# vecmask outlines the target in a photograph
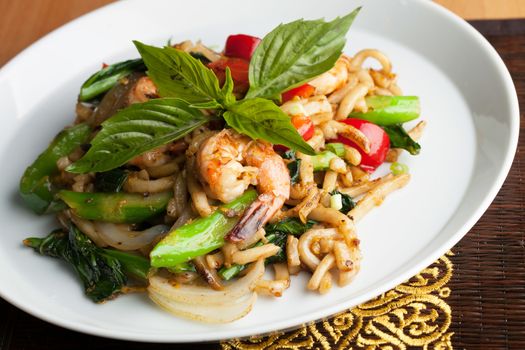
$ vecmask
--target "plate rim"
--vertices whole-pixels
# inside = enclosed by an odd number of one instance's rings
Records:
[[[520,115],[518,98],[513,80],[507,67],[495,49],[482,34],[466,21],[442,6],[431,1],[419,0],[411,0],[418,3],[418,6],[426,6],[438,15],[443,16],[448,20],[454,22],[473,40],[480,44],[489,57],[492,63],[495,63],[499,74],[502,78],[508,99],[507,103],[510,108],[509,115],[511,116],[509,128],[510,134],[506,147],[507,151],[503,164],[492,184],[473,213],[454,234],[444,241],[425,258],[406,268],[401,268],[400,273],[395,277],[386,282],[382,282],[379,287],[375,287],[363,294],[348,301],[278,322],[269,327],[265,324],[253,326],[240,331],[234,329],[230,330],[217,330],[206,332],[205,336],[198,334],[192,334],[184,336],[178,335],[175,340],[164,334],[138,333],[132,333],[120,330],[98,328],[78,321],[63,320],[57,315],[49,315],[38,309],[33,309],[24,305],[21,301],[3,292],[0,285],[0,297],[20,309],[42,320],[64,328],[96,336],[132,341],[160,343],[213,342],[241,337],[247,337],[254,334],[266,334],[277,331],[295,329],[306,323],[315,322],[367,301],[379,294],[393,288],[419,272],[436,260],[463,238],[481,217],[488,208],[497,195],[509,173],[517,150],[520,127]],[[91,11],[68,22],[48,33],[29,45],[8,61],[0,70],[0,79],[37,46],[44,45],[60,33],[67,30],[75,24],[114,7],[125,6],[127,2],[116,1]]]

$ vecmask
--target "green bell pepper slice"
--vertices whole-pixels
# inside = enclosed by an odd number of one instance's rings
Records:
[[[365,113],[352,113],[347,117],[366,120],[378,125],[386,126],[385,125],[401,124],[418,118],[420,114],[420,104],[418,96],[370,96],[365,98],[365,101],[369,109],[369,111]]]
[[[188,224],[182,226],[169,233],[165,238],[158,243],[150,253],[151,263],[152,267],[174,267],[181,263],[188,261],[194,258],[208,253],[220,247],[224,244],[224,237],[235,225],[239,221],[241,213],[257,198],[257,194],[255,190],[249,190],[233,201],[221,207],[209,216],[197,219]],[[232,211],[240,214],[233,216],[225,214]]]
[[[19,190],[21,196],[25,202],[32,210],[38,214],[42,214],[48,211],[60,207],[55,200],[55,194],[57,190],[51,182],[50,177],[58,172],[57,163],[58,159],[69,154],[82,144],[86,142],[91,132],[91,128],[85,124],[79,124],[69,128],[65,129],[58,134],[47,148],[25,171],[20,181]]]
[[[79,95],[79,101],[85,102],[93,99],[106,92],[118,83],[118,81],[135,71],[145,70],[143,59],[132,59],[107,66],[95,73],[86,80],[81,87]]]
[[[172,192],[167,192],[152,194],[145,196],[141,194],[129,193],[99,193],[77,192],[62,190],[57,195],[58,198],[64,201],[74,214],[84,219],[109,222],[114,223],[138,223],[143,222],[164,212],[170,199],[172,198]]]

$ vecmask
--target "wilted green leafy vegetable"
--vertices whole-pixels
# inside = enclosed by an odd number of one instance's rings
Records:
[[[32,248],[38,253],[60,259],[70,264],[75,270],[83,283],[86,295],[95,302],[103,302],[118,295],[127,282],[126,273],[138,278],[146,279],[150,267],[148,259],[125,252],[99,248],[84,234],[73,225],[71,225],[68,233],[61,229],[55,230],[44,238],[28,238],[23,241],[25,245]]]

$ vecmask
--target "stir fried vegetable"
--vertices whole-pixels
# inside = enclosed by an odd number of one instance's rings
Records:
[[[24,244],[34,249],[39,253],[63,260],[68,263],[74,268],[84,285],[86,295],[96,302],[103,302],[114,297],[121,292],[122,288],[127,282],[127,278],[123,271],[123,266],[117,258],[105,254],[103,250],[95,246],[89,238],[78,230],[75,226],[71,225],[68,233],[61,230],[56,230],[52,232],[45,238],[29,238],[24,241]]]
[[[353,201],[352,197],[337,190],[335,190],[330,193],[332,196],[336,195],[340,196],[341,203],[341,207],[336,209],[345,214],[352,210],[356,205],[357,204]]]
[[[391,164],[390,169],[394,175],[408,174],[409,173],[409,169],[407,165],[402,163],[396,162],[395,162]]]
[[[90,141],[91,146],[87,153],[79,160],[67,167],[67,171],[74,173],[105,172],[120,166],[133,158],[145,152],[180,138],[210,121],[198,109],[192,108],[189,103],[175,98],[152,99],[147,102],[134,104],[120,111],[102,123],[102,130]]]
[[[293,125],[296,129],[298,133],[302,136],[305,141],[307,141],[313,137],[314,133],[314,126],[312,121],[310,117],[301,115],[294,115],[296,116],[292,116],[291,121]]]
[[[310,158],[313,165],[314,171],[322,171],[330,169],[330,162],[335,158],[339,158],[344,157],[345,153],[344,146],[340,143],[330,143],[326,145],[326,150],[318,153]],[[296,158],[295,151],[288,151],[283,154],[283,158],[291,160],[287,165],[290,172],[292,183],[296,183],[299,179],[299,175],[300,159]]]
[[[79,100],[84,102],[89,101],[106,92],[116,85],[118,81],[133,72],[143,70],[145,69],[143,59],[134,59],[113,64],[105,67],[88,78],[82,85],[79,96]]]
[[[340,122],[353,126],[364,134],[370,142],[370,151],[367,153],[363,150],[353,141],[343,136],[339,136],[338,141],[355,148],[361,153],[361,162],[360,167],[369,172],[372,172],[384,162],[390,146],[390,141],[388,133],[378,126],[377,125],[367,121],[359,119],[348,118]]]
[[[416,96],[370,96],[365,99],[369,111],[365,113],[351,113],[348,117],[366,120],[378,125],[391,125],[404,123],[418,118],[420,114],[420,107],[419,98]]]
[[[58,193],[58,198],[62,199],[72,210],[79,217],[90,220],[104,221],[114,223],[140,223],[156,216],[164,212],[168,203],[172,196],[171,192],[158,193],[145,196],[141,194],[125,193],[98,193],[78,192],[63,190]]]
[[[118,260],[121,264],[126,274],[142,280],[147,280],[149,275],[150,267],[150,263],[148,259],[142,256],[134,254],[112,249],[103,249],[103,254],[107,256],[112,257]]]
[[[312,85],[308,84],[304,84],[300,86],[287,91],[282,94],[282,101],[283,103],[292,99],[297,96],[297,97],[306,98],[310,97],[314,93],[315,89]]]
[[[330,151],[337,155],[338,157],[342,157],[345,155],[345,151],[344,146],[342,143],[333,143],[333,142],[325,145],[325,149],[328,151]]]
[[[302,223],[298,218],[287,218],[280,222],[266,225],[265,230],[267,234],[265,238],[268,242],[276,245],[281,248],[279,253],[266,259],[266,263],[272,263],[281,262],[286,260],[286,241],[288,235],[300,236],[315,224],[315,221],[309,219],[307,223]],[[229,280],[235,277],[247,267],[247,265],[234,264],[230,267],[224,267],[219,270],[218,273],[224,280]],[[259,246],[263,244],[262,242],[258,242],[254,246]]]
[[[311,157],[311,159],[314,169],[314,171],[321,171],[329,169],[330,165],[330,162],[335,158],[344,156],[344,149],[343,152],[338,154],[334,153],[330,151],[325,151],[321,152],[316,155]]]
[[[96,173],[94,184],[97,192],[120,192],[126,181],[130,172],[120,168],[116,168],[105,172]]]
[[[78,124],[59,133],[44,152],[26,169],[21,179],[19,188],[21,196],[28,206],[38,214],[42,214],[51,209],[50,206],[57,204],[54,197],[58,187],[52,183],[51,177],[57,173],[58,169],[56,163],[62,157],[66,156],[86,141],[92,129],[87,125],[83,124]]]
[[[298,158],[297,159],[294,151],[287,151],[281,156],[285,159],[291,160],[289,161],[287,165],[288,170],[289,170],[291,182],[293,184],[297,183],[299,180],[299,170],[301,161],[302,160]]]
[[[224,52],[226,56],[242,58],[246,60],[250,60],[257,47],[261,41],[261,39],[257,37],[252,36],[243,34],[239,34],[235,35],[231,35],[227,38]]]
[[[298,218],[287,218],[279,222],[266,225],[265,229],[266,233],[266,237],[268,241],[282,248],[278,254],[267,259],[267,263],[281,262],[286,260],[286,239],[288,235],[299,236],[301,235],[314,225],[316,222],[312,220],[308,220],[306,223],[302,223]]]
[[[224,237],[235,225],[239,220],[239,214],[249,206],[258,195],[253,189],[246,192],[240,197],[228,204],[222,206],[211,215],[196,220],[173,231],[160,242],[155,247],[150,253],[151,263],[153,267],[172,267],[184,262],[188,261],[197,256],[201,256],[218,248],[224,244]]]
[[[390,139],[392,149],[393,148],[398,148],[407,150],[411,155],[415,155],[419,154],[421,147],[417,142],[413,140],[403,127],[403,126],[399,124],[394,124],[396,125],[383,126],[384,131],[387,133]]]

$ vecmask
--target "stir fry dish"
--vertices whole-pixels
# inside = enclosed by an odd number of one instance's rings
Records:
[[[20,196],[35,213],[56,215],[59,227],[44,238],[27,238],[23,243],[38,253],[66,261],[77,273],[88,298],[99,304],[129,292],[146,293],[153,302],[173,314],[205,322],[230,322],[245,316],[252,308],[258,296],[279,297],[290,287],[291,276],[302,272],[310,274],[306,288],[312,292],[327,293],[333,285],[346,286],[357,276],[361,265],[360,245],[355,224],[392,192],[406,185],[410,178],[407,166],[396,161],[404,151],[417,156],[424,121],[409,129],[402,125],[420,117],[419,97],[403,96],[388,56],[375,49],[365,49],[350,57],[343,53],[347,33],[359,9],[333,20],[299,20],[278,26],[262,39],[244,34],[230,35],[220,54],[202,44],[189,41],[157,47],[134,41],[141,58],[105,65],[81,85],[73,126],[66,126],[23,174],[20,183]]]

